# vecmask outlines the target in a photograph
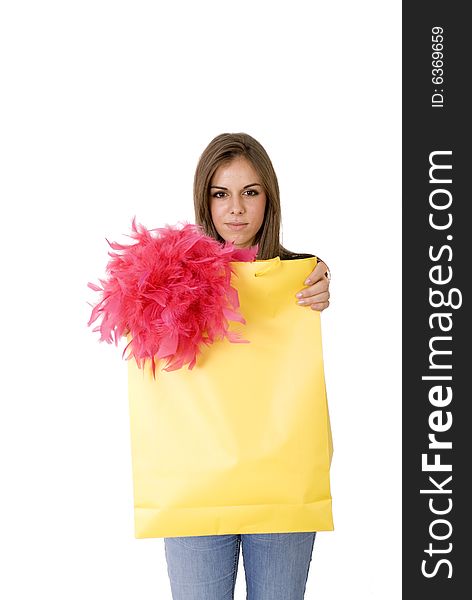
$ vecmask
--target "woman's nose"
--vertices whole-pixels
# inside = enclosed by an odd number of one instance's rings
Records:
[[[232,200],[231,211],[232,213],[236,212],[241,213],[245,210],[242,203],[238,196],[234,196]]]

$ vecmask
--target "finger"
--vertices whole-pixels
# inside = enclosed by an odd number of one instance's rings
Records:
[[[323,303],[315,303],[309,306],[313,310],[321,311],[320,312],[326,309],[329,305],[330,304],[329,301],[327,301]]]
[[[315,268],[305,281],[305,285],[309,285],[317,282],[321,280],[330,279],[329,273],[329,269],[323,261],[319,261]]]
[[[317,273],[317,267],[315,267],[315,268],[309,275],[304,282],[305,285],[310,285],[315,282],[318,281],[319,277],[319,270]]]
[[[324,292],[318,293],[312,296],[308,296],[300,297],[297,301],[298,304],[307,306],[315,303],[324,303],[328,301],[330,296],[329,290]]]
[[[322,279],[324,271],[323,270],[319,263],[318,262],[316,266],[314,269],[309,275],[305,281],[305,285],[310,285]]]
[[[329,292],[329,281],[325,279],[325,280],[319,282],[311,286],[300,291],[296,294],[297,298],[308,298],[314,296],[318,294]]]

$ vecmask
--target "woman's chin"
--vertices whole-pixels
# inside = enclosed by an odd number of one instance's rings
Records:
[[[233,241],[233,243],[236,247],[241,248],[247,248],[251,246],[251,243],[247,242],[240,242],[236,240],[237,241]]]
[[[231,243],[235,246],[239,248],[247,248],[252,246],[255,245],[253,239],[249,240],[246,239],[241,237],[240,235],[235,235],[237,236],[230,236],[222,238],[224,239],[226,243]]]

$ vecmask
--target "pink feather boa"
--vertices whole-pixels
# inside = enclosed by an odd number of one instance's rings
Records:
[[[228,319],[245,324],[245,320],[239,311],[239,301],[237,290],[231,286],[231,261],[254,261],[257,254],[258,245],[243,249],[236,248],[233,243],[222,243],[204,234],[200,226],[182,222],[183,227],[169,226],[149,230],[140,224],[136,225],[136,216],[132,221],[132,236],[138,242],[129,246],[107,241],[113,250],[121,251],[121,254],[108,252],[111,258],[107,266],[108,279],[100,281],[102,287],[89,282],[88,287],[102,294],[102,299],[93,307],[88,326],[101,317],[101,324],[92,330],[101,332],[100,342],[115,343],[129,332],[132,338],[123,351],[123,358],[127,348],[131,348],[126,360],[134,357],[139,368],[146,359],[151,359],[153,378],[156,370],[155,358],[167,360],[165,370],[172,371],[189,363],[188,369],[192,369],[203,344],[209,345],[217,339],[227,338],[230,342],[247,343],[238,333],[228,331]]]

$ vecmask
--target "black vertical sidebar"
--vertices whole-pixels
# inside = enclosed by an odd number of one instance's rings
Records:
[[[471,544],[472,500],[467,490],[472,482],[472,420],[469,413],[472,400],[472,322],[471,318],[472,238],[472,195],[469,173],[472,173],[470,94],[472,26],[465,13],[468,3],[421,1],[403,3],[402,103],[403,185],[403,251],[402,266],[403,288],[403,361],[403,490],[403,599],[462,599],[471,595],[472,557]]]

